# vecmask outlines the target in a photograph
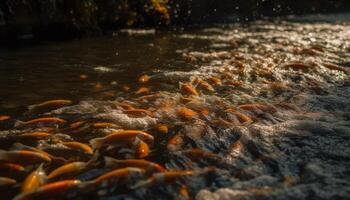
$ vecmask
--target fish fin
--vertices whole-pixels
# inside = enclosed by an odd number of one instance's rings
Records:
[[[152,183],[152,182],[151,178],[150,178],[146,180],[142,180],[135,184],[130,187],[132,189],[137,189],[143,187],[147,187],[151,185]]]
[[[121,161],[114,158],[107,156],[104,157],[105,166],[110,167],[114,166],[120,162]]]
[[[94,164],[98,159],[100,155],[100,153],[97,149],[91,158],[86,164],[86,166],[90,166]]]
[[[95,149],[99,149],[102,145],[102,139],[100,138],[96,138],[91,140],[90,139],[90,143],[94,150]]]
[[[37,107],[37,105],[30,105],[29,107],[28,105],[28,110],[29,112],[35,110]]]
[[[79,186],[80,191],[84,192],[82,193],[86,192],[90,192],[94,190],[96,186],[96,182],[93,180],[90,180],[82,182]]]
[[[14,125],[14,127],[19,127],[25,125],[25,122],[18,120],[17,119]]]
[[[12,145],[11,150],[21,150],[26,149],[26,145],[25,145],[21,143],[17,142]]]
[[[25,193],[21,193],[17,195],[12,199],[14,200],[23,200],[27,199],[27,197],[33,192],[23,192]]]

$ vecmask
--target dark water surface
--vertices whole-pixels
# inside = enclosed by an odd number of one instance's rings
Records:
[[[205,49],[208,44],[207,41],[191,39],[184,39],[177,37],[177,33],[172,32],[168,32],[153,34],[142,33],[130,35],[124,33],[120,33],[115,36],[110,36],[69,41],[58,42],[56,43],[52,42],[16,49],[0,49],[0,110],[6,110],[28,105],[52,99],[65,99],[80,100],[86,98],[94,98],[96,94],[94,87],[96,83],[101,83],[104,88],[114,85],[121,85],[126,84],[132,86],[140,75],[145,73],[149,74],[157,71],[179,69],[183,70],[190,69],[191,65],[185,62],[182,58],[181,54],[175,51],[182,50]],[[88,76],[87,80],[82,80],[78,77],[83,74]]]

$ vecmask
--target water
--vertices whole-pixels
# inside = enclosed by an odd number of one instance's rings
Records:
[[[176,33],[143,34],[130,36],[122,32],[115,36],[111,36],[54,43],[46,43],[18,49],[2,49],[0,52],[0,73],[2,77],[0,81],[0,110],[14,109],[22,106],[26,106],[47,100],[61,98],[68,98],[76,101],[86,98],[93,98],[97,95],[93,85],[100,82],[104,87],[119,88],[111,85],[121,85],[126,84],[132,87],[139,76],[144,73],[148,74],[164,70],[181,69],[185,70],[191,68],[190,64],[186,63],[176,51],[181,50],[201,49],[206,47],[208,43],[201,40],[190,40],[178,38]],[[88,79],[82,81],[79,77],[83,74],[87,75]]]
[[[244,26],[237,24],[207,27],[189,31],[177,32],[127,31],[114,36],[80,40],[58,44],[54,43],[2,52],[1,61],[6,67],[1,69],[6,75],[1,82],[1,93],[5,94],[0,107],[13,118],[2,122],[0,137],[0,148],[9,151],[34,147],[64,159],[66,163],[92,160],[92,165],[74,174],[64,174],[47,182],[76,178],[83,182],[66,193],[66,198],[85,197],[96,199],[191,199],[308,199],[348,199],[350,184],[349,178],[350,88],[349,58],[350,54],[350,35],[349,22],[302,22],[298,21],[259,21]],[[112,184],[95,182],[100,176],[112,170],[103,159],[106,155],[120,160],[143,158],[163,166],[167,171],[176,172],[176,178],[164,182],[164,175],[171,179],[169,174],[149,172],[135,173],[114,179],[108,179]],[[93,140],[123,130],[141,130],[153,135],[146,137],[142,134],[114,141],[109,145],[98,147]],[[74,100],[72,105],[37,112],[26,107],[46,100],[59,98]],[[40,117],[59,117],[67,122],[47,122],[19,125],[18,121],[28,121]],[[72,141],[77,141],[95,148],[93,155],[63,144]],[[5,199],[20,193],[18,184],[0,188],[7,193]],[[44,165],[45,172],[49,173],[63,164],[56,160]],[[35,131],[48,131],[50,136],[29,138],[22,136]],[[5,173],[0,176],[9,176],[21,183],[29,172],[24,172],[15,177]],[[150,75],[150,82],[140,83],[137,79],[144,74]],[[141,87],[151,90],[140,94],[136,91]],[[36,166],[25,164],[27,171],[32,171]],[[105,127],[96,126],[102,122],[113,123]],[[83,122],[76,127],[72,126],[75,122]],[[82,74],[87,75],[87,79],[80,79]],[[8,161],[0,154],[0,160]],[[18,146],[17,141],[27,146]],[[53,192],[44,195],[58,195]],[[142,146],[141,139],[147,144]],[[146,153],[144,158],[140,152]]]

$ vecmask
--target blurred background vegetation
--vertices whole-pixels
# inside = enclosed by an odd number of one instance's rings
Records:
[[[0,0],[0,42],[27,39],[59,39],[79,37],[85,35],[91,35],[100,34],[104,32],[126,27],[153,27],[184,26],[195,24],[204,24],[212,22],[221,22],[226,20],[237,21],[246,21],[268,17],[287,15],[293,14],[297,15],[311,13],[350,12],[350,0]]]

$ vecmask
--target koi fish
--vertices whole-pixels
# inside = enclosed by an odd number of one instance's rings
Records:
[[[14,149],[17,150],[23,150],[36,152],[50,158],[53,161],[63,162],[67,161],[65,159],[61,157],[57,157],[50,154],[40,149],[33,147],[25,145],[21,143],[14,143],[13,146]]]
[[[42,153],[31,151],[26,150],[12,151],[8,151],[0,150],[0,160],[12,162],[16,163],[31,164],[46,163],[51,162],[51,158],[46,155]]]
[[[21,165],[13,163],[7,162],[3,163],[0,163],[0,173],[3,174],[3,173],[6,174],[17,174],[21,173],[25,171],[25,168]]]
[[[148,144],[141,140],[142,139],[136,138],[135,143],[137,143],[133,145],[136,145],[136,156],[139,158],[143,158],[148,156],[150,151],[149,148]]]
[[[180,117],[185,120],[190,120],[198,116],[198,113],[188,108],[184,107],[179,109],[178,108],[177,113],[179,116]]]
[[[92,154],[93,152],[92,148],[89,145],[82,143],[74,141],[72,142],[65,142],[62,144],[72,149],[74,149],[84,152],[88,154]]]
[[[150,89],[146,87],[141,87],[134,93],[137,94],[143,94],[151,92],[150,91]]]
[[[43,164],[41,164],[38,168],[29,174],[23,182],[21,187],[21,191],[22,193],[35,191],[38,188],[46,182],[47,178],[45,171],[43,169]]]
[[[24,122],[20,121],[18,121],[15,123],[15,127],[19,126],[23,126],[36,124],[41,123],[55,123],[62,124],[66,123],[66,121],[60,118],[52,117],[45,117],[43,118],[39,118]]]
[[[183,134],[177,134],[175,135],[169,139],[167,145],[167,149],[170,151],[176,151],[181,149],[181,148],[184,143],[184,138]]]
[[[82,80],[85,80],[89,77],[85,74],[82,74],[78,77]]]
[[[44,109],[53,109],[65,106],[68,106],[72,104],[73,102],[70,100],[60,99],[56,99],[58,100],[51,100],[43,102],[39,104],[29,106],[28,108],[30,111]]]
[[[6,115],[1,115],[0,117],[0,121],[5,121],[11,119],[11,117]]]
[[[42,139],[53,135],[49,134],[51,133],[43,132],[34,132],[30,133],[26,133],[16,136],[17,138],[28,139]]]
[[[197,91],[191,84],[183,83],[180,82],[180,89],[182,93],[189,95],[199,96],[199,93]]]
[[[42,199],[55,197],[56,198],[61,197],[67,193],[71,189],[75,188],[81,184],[81,181],[72,179],[74,180],[66,180],[50,183],[47,184],[40,187],[35,191],[32,192],[22,193],[18,195],[13,199],[15,200],[29,200]]]
[[[122,107],[124,109],[128,110],[135,109],[134,106],[126,102],[119,102],[115,105]]]
[[[87,164],[88,163],[82,162],[71,162],[73,163],[69,163],[57,168],[58,169],[53,170],[48,176],[49,179],[57,178],[56,177],[61,175],[66,174],[76,173],[81,171],[86,168]]]
[[[222,84],[222,82],[219,78],[215,77],[211,77],[207,79],[215,85],[221,86]]]
[[[109,181],[117,179],[119,179],[133,175],[139,174],[137,175],[143,175],[145,172],[145,170],[139,168],[129,167],[125,167],[127,168],[116,169],[100,176],[93,180],[93,183],[97,184],[101,184],[102,182]]]
[[[159,124],[158,126],[157,124],[156,130],[161,133],[166,134],[169,132],[169,131],[168,127],[164,124]]]
[[[151,77],[147,75],[143,75],[139,77],[138,81],[141,83],[147,83],[151,78]]]
[[[213,92],[216,90],[207,82],[199,78],[196,78],[194,81],[194,85],[196,85],[201,88],[208,91]]]
[[[137,130],[123,130],[121,131],[116,131],[102,138],[97,138],[90,140],[90,143],[94,149],[96,149],[100,148],[105,145],[128,141],[135,139],[136,136],[142,140],[149,142],[153,142],[154,139],[153,136],[145,132]]]
[[[15,184],[16,184],[16,180],[12,179],[13,178],[4,177],[0,177],[0,187],[7,186],[11,186]]]
[[[141,181],[132,188],[134,189],[142,187],[148,187],[159,184],[168,183],[174,181],[179,178],[183,177],[192,176],[196,173],[195,172],[191,170],[172,170],[174,171],[169,171],[157,173],[153,174],[151,177],[144,181]]]
[[[160,165],[156,163],[151,162],[146,160],[141,159],[137,159],[119,160],[115,159],[111,157],[104,157],[106,167],[112,168],[119,167],[117,168],[131,167],[140,168],[147,171],[154,172],[162,172],[166,170]]]
[[[126,114],[130,115],[143,116],[149,115],[147,116],[153,116],[153,113],[151,111],[144,109],[132,109],[128,110],[122,111]]]

